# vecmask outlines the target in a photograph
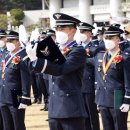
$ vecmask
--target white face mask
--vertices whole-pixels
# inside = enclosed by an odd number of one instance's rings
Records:
[[[5,42],[2,40],[0,40],[0,48],[3,48],[5,46]]]
[[[126,39],[125,34],[122,34],[122,36],[125,40]]]
[[[98,36],[98,39],[99,41],[102,40],[100,36]]]
[[[106,49],[110,50],[114,49],[116,45],[114,41],[110,40],[105,40],[104,43],[105,41],[105,45]]]
[[[16,48],[14,44],[9,42],[6,44],[7,49],[9,52],[13,52],[15,49]]]
[[[57,31],[56,34],[56,42],[57,42],[62,45],[66,44],[68,40],[68,35],[66,33],[59,31]]]
[[[80,36],[81,43],[82,41],[84,43],[87,39],[87,35],[81,33]]]
[[[127,38],[128,41],[130,41],[130,38]]]

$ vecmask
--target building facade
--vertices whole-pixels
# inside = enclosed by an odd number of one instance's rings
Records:
[[[81,21],[91,23],[89,24],[93,24],[95,22],[99,23],[102,22],[108,22],[112,19],[110,18],[114,18],[118,17],[120,19],[115,19],[120,22],[124,17],[126,17],[130,18],[130,4],[129,0],[42,0],[42,8],[41,10],[25,11],[25,17],[24,22],[25,26],[29,25],[30,24],[34,24],[38,23],[42,25],[40,26],[49,26],[45,24],[47,23],[46,22],[50,21],[50,27],[54,27],[54,20],[52,17],[53,13],[59,12],[68,14],[80,19]]]

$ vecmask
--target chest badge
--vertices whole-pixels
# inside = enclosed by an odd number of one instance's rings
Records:
[[[44,50],[41,50],[41,53],[43,53],[43,55],[48,56],[50,53],[48,49],[48,45]]]
[[[102,68],[101,70],[101,66],[99,67],[98,68],[98,72],[101,72]]]

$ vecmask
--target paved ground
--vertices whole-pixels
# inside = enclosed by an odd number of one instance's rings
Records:
[[[33,105],[27,108],[26,113],[26,117],[25,121],[26,119],[26,124],[27,130],[49,130],[48,125],[48,121],[45,120],[49,118],[47,118],[48,113],[43,111],[40,111],[40,109],[44,107],[43,106],[42,104],[38,105],[40,104],[33,104]]]
[[[26,115],[26,124],[27,130],[49,130],[48,126],[48,122],[46,121],[47,117],[47,114],[49,113],[42,111],[39,110],[44,107],[43,106],[42,104],[38,105],[40,104],[33,104],[33,105],[27,108]],[[130,115],[129,113],[128,126],[129,126],[128,130],[130,130]],[[102,126],[101,125],[101,130],[102,130]]]

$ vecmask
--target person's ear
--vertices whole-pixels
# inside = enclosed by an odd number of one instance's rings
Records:
[[[118,36],[117,40],[119,44],[120,41],[120,38]]]
[[[71,28],[71,32],[73,36],[74,36],[77,30],[75,28]]]

